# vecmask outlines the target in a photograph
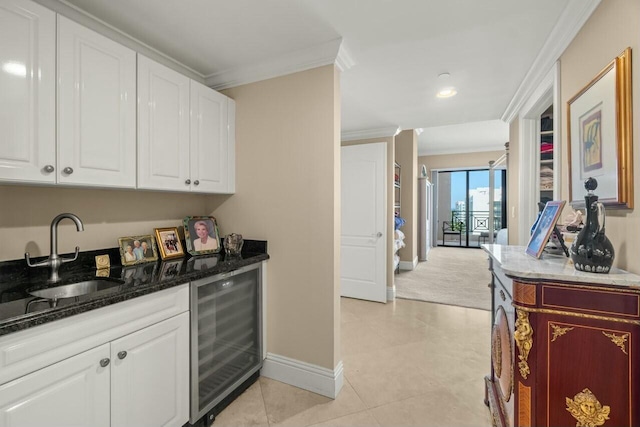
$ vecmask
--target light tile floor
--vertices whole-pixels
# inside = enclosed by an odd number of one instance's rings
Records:
[[[344,369],[344,386],[338,397],[334,400],[276,381],[262,377],[220,414],[212,426],[388,426],[488,427],[492,425],[488,409],[484,404],[484,376],[490,371],[490,312],[486,311],[400,299],[392,303],[382,304],[346,298],[341,298],[341,340]]]

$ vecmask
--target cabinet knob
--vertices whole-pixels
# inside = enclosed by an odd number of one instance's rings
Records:
[[[109,365],[110,361],[110,359],[109,358],[105,358],[101,360],[100,361],[100,365],[101,367],[105,367]]]
[[[64,173],[69,175],[73,173],[73,168],[69,167],[65,167],[63,170],[63,174]]]
[[[499,291],[501,299],[504,301],[506,300],[506,298],[505,294],[503,290],[500,290],[500,293]]]
[[[185,182],[185,184],[190,185],[191,184],[191,180],[189,179],[188,178]]]
[[[48,173],[52,173],[55,169],[54,166],[50,165],[46,165],[44,168],[44,171]]]
[[[197,185],[195,186],[199,185],[199,180],[195,180],[194,183],[194,185]]]
[[[117,355],[119,359],[123,359],[127,356],[127,352],[125,351],[119,351]]]

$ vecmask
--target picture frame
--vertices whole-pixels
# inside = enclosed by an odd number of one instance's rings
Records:
[[[565,201],[549,201],[546,204],[536,224],[536,226],[531,236],[526,249],[527,254],[536,258],[540,258],[546,244],[555,226],[565,204]]]
[[[181,270],[184,259],[179,259],[177,260],[163,261],[161,265],[159,277],[161,282],[163,281],[172,279],[178,276]]]
[[[584,189],[583,184],[588,177],[597,178],[599,199],[607,208],[632,209],[634,205],[633,194],[632,111],[631,88],[632,81],[631,58],[631,48],[627,48],[604,68],[595,78],[567,102],[569,177],[570,204],[575,208],[584,208]]]
[[[207,254],[217,253],[221,251],[221,247],[219,233],[216,220],[213,216],[188,216],[183,219],[184,227],[185,243],[189,254],[193,256]]]
[[[156,228],[154,229],[156,240],[161,258],[163,260],[176,258],[185,256],[184,249],[180,240],[177,227],[168,227],[166,228]]]
[[[140,235],[136,236],[120,237],[118,240],[122,266],[126,266],[150,262],[158,261],[158,253],[154,237],[151,235]]]

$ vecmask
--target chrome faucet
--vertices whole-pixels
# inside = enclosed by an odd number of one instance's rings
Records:
[[[79,250],[77,245],[75,249],[75,254],[73,258],[64,258],[58,255],[57,248],[57,228],[60,221],[66,218],[73,220],[75,223],[78,231],[84,231],[84,227],[82,222],[79,217],[71,213],[63,213],[53,218],[50,228],[50,254],[48,259],[32,264],[29,253],[25,252],[25,257],[28,267],[39,267],[46,266],[51,268],[51,272],[47,283],[54,283],[60,281],[58,270],[62,264],[74,261],[78,258]]]

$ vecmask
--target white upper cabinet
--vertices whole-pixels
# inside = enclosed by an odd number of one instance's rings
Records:
[[[189,161],[189,78],[174,71],[142,55],[138,55],[138,188],[162,190],[190,191]]]
[[[235,144],[230,144],[229,115],[229,105],[233,107],[232,117],[235,117],[235,104],[227,97],[166,67],[142,55],[138,55],[138,188],[202,192],[207,193],[228,193],[234,191],[235,159]],[[233,129],[231,135],[236,136]]]
[[[192,182],[195,191],[224,193],[229,192],[229,176],[236,170],[230,161],[228,118],[229,112],[229,98],[195,81],[191,81],[191,135],[190,154],[191,158],[190,165]]]
[[[35,3],[25,0],[2,0],[0,4],[0,127],[2,134],[0,138],[0,179],[18,182],[37,182],[54,183],[56,159],[55,146],[55,13]]]
[[[58,182],[64,184],[136,188],[136,55],[134,51],[58,14]]]

